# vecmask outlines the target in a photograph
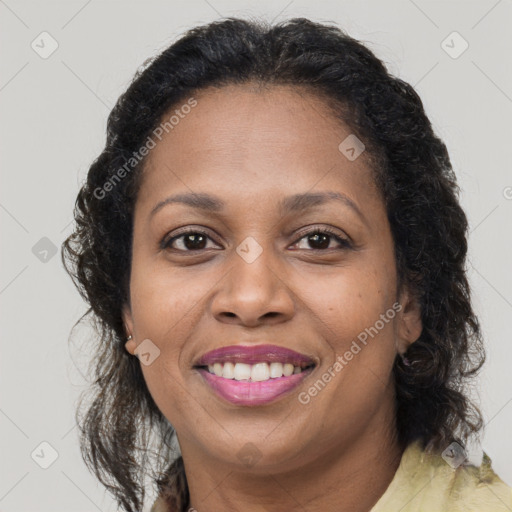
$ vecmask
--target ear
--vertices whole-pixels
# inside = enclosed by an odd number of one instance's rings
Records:
[[[398,353],[401,354],[405,353],[410,345],[416,341],[420,336],[422,331],[421,308],[419,301],[408,287],[401,292],[399,303],[403,306],[397,316],[397,326],[395,342]]]
[[[137,345],[135,340],[134,331],[133,319],[132,315],[131,310],[128,304],[125,304],[122,309],[122,315],[123,321],[127,335],[127,337],[131,335],[133,337],[125,343],[125,348],[131,355],[135,355],[135,350]]]

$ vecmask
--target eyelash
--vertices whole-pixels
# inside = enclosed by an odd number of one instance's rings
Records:
[[[202,235],[212,240],[208,233],[198,228],[188,228],[179,234],[167,239],[164,237],[160,245],[161,249],[168,249],[183,253],[198,253],[207,249],[188,250],[176,249],[171,248],[170,246],[172,242],[190,234],[197,234]],[[340,236],[328,228],[313,228],[301,233],[299,237],[293,245],[297,244],[299,242],[304,238],[311,235],[320,234],[328,235],[336,240],[341,246],[338,250],[348,249],[352,247],[351,243],[346,239]],[[326,252],[331,249],[309,249],[309,251],[318,252]]]

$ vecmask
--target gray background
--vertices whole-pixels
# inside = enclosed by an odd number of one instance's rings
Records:
[[[510,364],[512,360],[512,275],[510,271],[512,203],[511,147],[512,75],[510,67],[512,6],[511,0],[453,1],[402,0],[398,1],[238,1],[230,0],[122,1],[91,0],[53,1],[0,0],[0,35],[3,52],[0,80],[2,183],[0,195],[0,223],[3,240],[0,273],[1,332],[2,336],[0,425],[2,471],[0,481],[0,509],[4,511],[114,511],[116,507],[81,461],[73,417],[76,400],[85,383],[81,373],[88,356],[71,357],[68,337],[72,325],[86,308],[61,265],[59,254],[51,254],[71,231],[72,210],[78,188],[91,162],[103,148],[107,114],[139,65],[190,27],[225,16],[263,16],[269,20],[303,16],[319,21],[333,21],[362,41],[388,64],[390,71],[416,86],[437,133],[446,141],[462,190],[462,202],[471,224],[469,274],[487,345],[488,360],[479,380],[479,395],[487,424],[483,445],[500,477],[512,485],[512,393]],[[42,32],[47,31],[59,46],[53,54],[43,59],[39,53],[51,50],[51,39]],[[41,443],[48,442],[59,455],[47,470],[39,465],[51,462],[51,450]],[[465,43],[453,35],[441,44],[455,30],[470,46],[455,59]],[[83,328],[77,332],[78,339],[86,339],[87,333]]]

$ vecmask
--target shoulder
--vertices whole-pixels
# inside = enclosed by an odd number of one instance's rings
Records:
[[[449,465],[447,457],[437,453],[430,453],[422,449],[419,441],[410,444],[404,452],[398,469],[387,490],[370,512],[389,512],[399,510],[403,512],[508,512],[512,511],[512,489],[501,480],[492,469],[491,459],[484,452],[480,466],[466,463]]]

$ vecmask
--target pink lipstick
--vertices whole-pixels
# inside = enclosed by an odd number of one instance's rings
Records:
[[[286,348],[273,345],[233,345],[210,351],[203,355],[194,366],[198,369],[205,382],[217,395],[233,404],[245,406],[262,405],[271,402],[288,393],[295,388],[311,373],[318,362],[318,358],[305,355]]]

